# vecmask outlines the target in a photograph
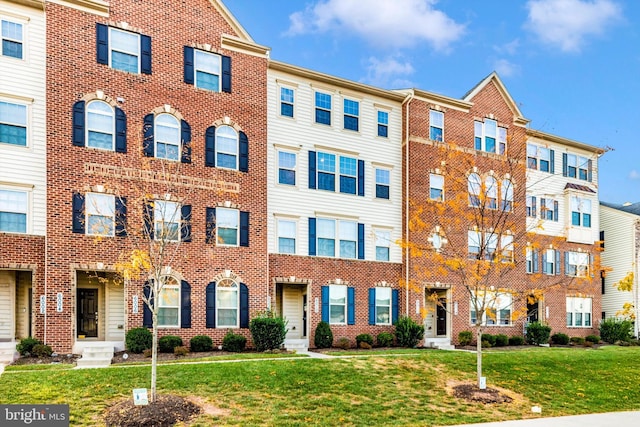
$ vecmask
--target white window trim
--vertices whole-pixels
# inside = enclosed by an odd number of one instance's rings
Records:
[[[9,60],[25,62],[28,60],[29,49],[27,49],[27,30],[30,19],[29,17],[23,16],[4,11],[0,15],[0,21],[4,20],[13,23],[22,25],[22,58],[17,58],[10,56],[6,56],[3,54],[0,55],[4,60]],[[1,21],[0,24],[0,43],[4,39],[1,35]],[[11,39],[6,40],[16,41],[17,40]]]
[[[165,283],[160,291],[160,293],[168,288],[176,288],[178,295],[178,302],[177,306],[178,312],[176,325],[162,325],[158,324],[158,327],[162,329],[179,329],[181,326],[181,288],[180,281],[173,276],[169,276],[169,278],[165,279]],[[158,294],[158,314],[162,308],[175,308],[174,306],[160,307],[160,298]],[[167,283],[167,280],[174,280],[176,284],[171,284]]]
[[[235,329],[239,328],[240,318],[240,284],[234,280],[230,279],[223,279],[220,283],[216,284],[216,303],[215,318],[216,322],[215,324],[216,328],[225,329]],[[219,318],[219,309],[225,309],[229,310],[234,308],[231,307],[222,307],[218,299],[218,292],[235,292],[230,290],[219,290],[227,288],[230,289],[235,288],[236,298],[236,325],[221,325]],[[233,286],[221,286],[225,282],[229,282],[233,284]]]
[[[329,319],[329,324],[334,325],[347,325],[348,321],[347,317],[348,315],[347,311],[348,301],[348,290],[346,285],[329,285],[329,299],[328,303]],[[344,316],[344,322],[336,322],[332,321],[331,316],[332,311],[331,308],[333,306],[343,306],[344,310],[343,312]],[[332,304],[331,301],[332,291],[339,289],[344,289],[344,304]]]
[[[374,187],[373,191],[374,197],[377,200],[391,200],[391,195],[392,197],[391,190],[391,169],[386,167],[376,166],[374,164]],[[377,186],[379,185],[384,185],[388,187],[389,191],[389,197],[386,199],[377,197]],[[378,183],[377,178],[377,171],[380,170],[387,171],[388,173],[389,182],[385,184],[386,183]],[[357,176],[356,179],[357,181]]]
[[[391,258],[392,236],[392,230],[379,227],[373,226],[373,236],[375,252],[374,257],[375,261],[380,262],[390,262],[392,257]],[[388,248],[389,260],[377,260],[377,248]],[[386,246],[378,245],[378,239],[383,240],[387,238],[384,236],[379,236],[379,233],[388,233],[388,240]]]
[[[166,113],[162,113],[154,116],[154,157],[156,158],[174,162],[181,162],[182,152],[181,129],[181,124],[179,119],[173,115]],[[176,126],[168,126],[166,123],[161,126],[177,129],[178,135],[177,146],[177,150],[178,154],[176,159],[165,157],[158,157],[158,134],[157,130],[158,124],[158,118],[163,116],[167,116],[172,118],[175,120]],[[176,144],[172,141],[159,141],[166,145],[176,146]]]
[[[222,85],[222,59],[220,55],[212,52],[208,52],[204,50],[198,49],[194,49],[193,80],[194,86],[199,89],[205,90],[216,93],[220,93]],[[216,58],[218,62],[218,66],[219,72],[218,74],[207,71],[203,69],[201,71],[207,74],[213,75],[218,77],[218,90],[214,91],[211,89],[205,88],[197,85],[197,73],[199,70],[197,61],[198,56],[198,52],[202,54],[209,55]]]
[[[276,216],[275,221],[276,219],[276,251],[274,252],[281,254],[294,255],[298,253],[298,246],[299,226],[299,222],[297,218],[280,217]],[[294,224],[295,229],[294,230],[295,234],[293,238],[294,242],[294,252],[292,253],[280,252],[280,237],[281,239],[280,230],[280,222],[282,221],[290,222]],[[285,238],[290,239],[290,237],[282,237]]]
[[[115,236],[116,219],[115,204],[115,197],[116,196],[102,193],[94,193],[90,192],[85,194],[85,233],[88,235],[94,236],[111,237]],[[91,216],[89,212],[90,203],[89,200],[91,196],[106,197],[111,197],[113,202],[112,205],[111,219],[113,226],[111,227],[112,231],[108,234],[91,232],[89,225],[89,217]],[[104,216],[109,216],[107,215],[101,215]]]
[[[32,192],[34,187],[31,185],[7,185],[0,183],[0,190],[26,193],[27,197],[26,224],[26,229],[24,233],[16,232],[0,231],[0,234],[14,234],[19,235],[32,234],[33,230],[31,222],[32,222],[33,196]]]
[[[239,134],[237,130],[231,126],[227,125],[223,125],[216,128],[214,137],[215,141],[215,154],[214,152],[215,159],[215,163],[217,168],[229,170],[239,170],[240,156],[239,138]],[[227,128],[232,129],[235,133],[235,153],[227,152],[223,151],[219,149],[220,145],[218,142],[218,132],[223,128]],[[235,168],[230,168],[225,166],[221,166],[218,161],[218,153],[235,156]]]
[[[291,120],[295,120],[297,118],[296,109],[297,87],[292,86],[287,84],[281,84],[279,83],[277,87],[278,110],[277,114],[279,117]],[[283,102],[282,97],[282,90],[285,89],[293,91],[293,102],[289,103],[290,102]],[[292,107],[293,116],[282,115],[282,103],[286,104],[290,104]]]
[[[572,315],[571,324],[565,325],[569,328],[576,328],[589,329],[593,327],[593,299],[588,297],[575,297],[566,296],[566,312],[567,314],[571,313]],[[575,310],[577,302],[584,304],[588,301],[589,309],[588,311],[584,309],[580,311]],[[575,325],[575,313],[582,313],[582,325]],[[584,315],[588,313],[589,315],[589,325],[585,325]],[[574,308],[570,312],[569,308]]]
[[[446,200],[445,197],[444,185],[445,179],[444,175],[436,173],[430,173],[429,178],[429,200],[443,202]],[[433,181],[435,181],[431,178],[435,176],[440,177],[442,181],[441,183],[441,187],[437,187],[433,185]],[[435,198],[431,197],[431,191],[432,189],[436,189],[441,191],[441,197],[439,198]]]
[[[298,168],[299,160],[298,151],[280,148],[276,148],[275,160],[276,164],[275,177],[275,181],[276,185],[286,188],[297,188],[299,183],[299,177]],[[294,154],[295,158],[295,164],[294,168],[282,167],[280,165],[280,153]],[[281,169],[291,171],[293,171],[295,176],[295,180],[294,184],[281,183],[279,174]]]
[[[35,99],[21,96],[16,96],[9,94],[0,92],[0,101],[16,105],[20,105],[26,107],[26,143],[24,146],[10,143],[0,142],[0,146],[3,150],[8,149],[17,149],[22,150],[27,149],[31,149],[31,134],[32,126],[31,122],[32,106]],[[10,122],[2,122],[8,124]]]
[[[393,294],[391,288],[385,287],[375,287],[376,296],[374,304],[375,306],[375,325],[391,325],[393,316],[392,309],[393,311]],[[378,307],[388,307],[389,311],[389,318],[387,322],[378,322]],[[386,305],[378,305],[378,292],[382,290],[388,291],[389,297],[389,302],[388,306]]]
[[[343,118],[342,129],[348,131],[353,132],[360,133],[361,129],[361,101],[350,97],[343,97],[342,114]],[[357,130],[349,129],[344,126],[344,121],[345,117],[351,117],[357,119],[358,127],[357,125]],[[356,115],[348,113],[346,111],[345,101],[348,101],[356,103],[358,108],[358,114]]]
[[[118,69],[120,68],[114,68],[112,64],[112,51],[114,51],[134,56],[132,52],[122,50],[114,49],[112,45],[112,32],[119,32],[131,34],[136,36],[137,40],[137,52],[135,56],[137,57],[137,70],[135,74],[141,74],[141,47],[140,34],[133,32],[114,27],[108,26],[108,66],[113,69],[125,72],[129,72],[129,71]]]
[[[315,125],[332,127],[335,125],[334,118],[332,113],[335,94],[330,91],[318,89],[319,90],[314,90],[312,100],[313,104],[312,123]],[[323,107],[318,107],[316,100],[316,93],[318,93],[329,96],[331,100],[330,110]],[[329,118],[330,122],[329,124],[321,123],[316,120],[316,110],[329,111]]]
[[[85,139],[87,148],[96,149],[106,151],[115,151],[115,141],[116,137],[115,120],[115,110],[113,106],[102,100],[92,100],[87,103],[85,110]],[[89,106],[95,103],[102,103],[106,105],[110,108],[112,112],[111,117],[111,148],[107,148],[97,147],[89,145],[89,134],[90,130],[89,121]],[[106,116],[106,114],[99,112],[93,114],[97,114]]]
[[[181,211],[182,205],[177,202],[168,201],[164,200],[154,200],[154,205],[153,214],[154,240],[161,240],[158,235],[158,231],[157,227],[158,223],[162,223],[163,226],[165,222],[169,224],[177,223],[178,227],[177,232],[177,239],[173,239],[165,238],[167,242],[180,242],[182,233],[182,224]],[[176,206],[175,213],[173,218],[164,218],[164,214],[160,219],[156,216],[158,211],[158,204],[172,204]]]
[[[220,207],[216,207],[216,246],[223,247],[239,247],[240,241],[240,211],[237,209]],[[229,211],[234,211],[236,214],[236,221],[237,225],[236,232],[236,244],[230,244],[220,243],[219,234],[219,227],[220,229],[218,218],[220,210]],[[229,228],[225,227],[225,229],[233,229]]]
[[[482,316],[481,325],[485,327],[510,327],[514,326],[513,319],[513,295],[508,292],[486,291],[480,291],[485,293],[487,299],[485,303],[485,308],[488,310],[493,310],[495,313],[495,320],[490,318],[485,311]],[[474,325],[472,314],[475,308],[472,299],[475,298],[476,293],[474,291],[470,301],[469,316],[470,324]],[[503,320],[500,315],[500,310],[509,309],[509,316],[508,323],[502,323]],[[502,304],[498,304],[499,300],[504,296],[508,296],[508,303]],[[495,323],[490,324],[486,322],[489,320]]]
[[[444,113],[445,112],[432,109],[430,109],[429,114],[429,139],[431,139],[431,127],[436,128],[441,130],[442,138],[440,141],[435,140],[433,141],[441,142],[445,141],[445,136],[444,132],[445,124],[444,126],[445,117]],[[433,124],[431,118],[432,118],[432,114],[440,115],[442,120],[442,126],[437,126]]]
[[[383,108],[376,108],[375,112],[376,116],[376,124],[375,135],[377,138],[388,139],[390,138],[390,127],[389,120],[390,122],[391,111],[387,109]],[[378,133],[378,125],[381,125],[386,126],[387,130],[387,136],[380,136]],[[381,123],[379,120],[378,112],[382,112],[387,114],[387,123]]]
[[[589,262],[590,254],[585,252],[568,251],[568,258],[567,258],[569,266],[575,266],[576,272],[575,274],[569,273],[568,272],[567,276],[572,277],[585,278],[589,276],[590,272],[590,267]],[[586,262],[578,264],[578,263],[573,264],[571,261],[572,254],[575,254],[576,258],[582,257],[586,256]],[[580,274],[582,270],[585,273]]]

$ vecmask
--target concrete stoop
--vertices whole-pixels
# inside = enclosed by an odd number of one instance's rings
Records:
[[[10,364],[21,356],[19,354],[16,350],[16,342],[10,342],[8,343],[0,343],[0,364]]]
[[[433,348],[443,350],[455,350],[455,346],[451,344],[450,338],[426,338],[425,341],[424,346],[429,348]]]
[[[288,351],[304,352],[308,351],[308,345],[309,347],[308,340],[306,339],[286,339],[284,342],[284,346]]]
[[[111,365],[112,358],[114,357],[114,347],[111,345],[92,345],[84,348],[81,358],[76,361],[76,368],[94,368],[107,367]]]

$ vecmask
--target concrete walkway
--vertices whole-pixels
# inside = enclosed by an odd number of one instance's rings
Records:
[[[607,426],[624,427],[635,427],[640,426],[640,411],[632,411],[628,412],[618,412],[582,415],[532,419],[485,423],[471,424],[467,424],[463,427],[603,427]],[[462,427],[463,425],[459,425],[454,427]]]

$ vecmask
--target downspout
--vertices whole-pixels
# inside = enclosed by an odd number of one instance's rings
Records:
[[[409,260],[410,250],[406,244],[409,240],[409,168],[409,120],[410,102],[415,97],[412,90],[406,97],[402,103],[402,107],[406,106],[406,114],[404,115],[405,123],[405,187],[404,191],[405,197],[405,284],[406,288],[405,315],[409,317],[409,274],[410,270],[409,265]]]
[[[640,338],[640,289],[638,288],[640,280],[639,276],[640,274],[640,220],[636,220],[635,225],[634,266],[634,281],[633,285],[634,295],[635,319],[634,324],[634,330],[636,339]]]

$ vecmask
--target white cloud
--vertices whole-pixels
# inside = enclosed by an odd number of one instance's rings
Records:
[[[413,86],[413,83],[407,77],[413,74],[415,71],[414,67],[408,62],[389,57],[382,60],[371,56],[368,60],[367,71],[367,76],[361,80],[363,83],[386,88],[404,88]]]
[[[519,52],[520,45],[520,41],[517,38],[512,41],[502,45],[495,45],[493,48],[497,53],[513,55]]]
[[[529,0],[526,6],[529,12],[528,21],[524,26],[537,35],[543,42],[558,46],[562,51],[569,52],[579,51],[584,44],[586,37],[600,35],[613,23],[622,17],[621,7],[612,0]]]
[[[519,67],[506,59],[497,59],[493,64],[493,69],[502,77],[508,77],[516,75],[519,71]]]
[[[290,26],[286,34],[291,35],[331,31],[355,33],[369,42],[378,46],[399,48],[412,46],[420,42],[430,43],[436,50],[445,50],[463,35],[465,30],[464,25],[457,23],[443,12],[434,8],[437,0],[320,0],[303,10],[290,15]]]
[[[629,173],[628,178],[632,180],[640,180],[640,172],[634,169]]]

